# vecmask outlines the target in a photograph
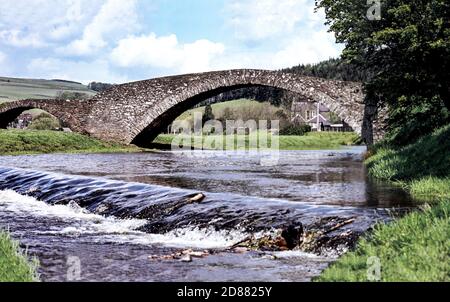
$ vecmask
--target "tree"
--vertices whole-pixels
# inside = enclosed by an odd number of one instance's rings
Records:
[[[205,112],[203,116],[203,127],[207,121],[215,120],[215,118],[211,105],[207,105],[205,108]]]
[[[368,77],[367,72],[363,69],[355,64],[345,61],[341,59],[328,59],[330,60],[323,61],[316,64],[299,65],[291,68],[283,69],[282,72],[288,72],[302,75],[307,76],[317,77],[336,80],[347,81],[361,82],[365,81]]]
[[[102,92],[107,90],[115,86],[114,84],[105,83],[97,82],[92,82],[88,84],[88,88],[94,91],[98,92]]]
[[[449,76],[450,46],[450,2],[446,0],[381,0],[379,21],[366,16],[371,5],[361,0],[316,0],[317,6],[325,9],[327,23],[335,34],[337,42],[345,43],[343,59],[366,70],[368,77],[364,83],[367,104],[376,104],[380,106],[387,106],[389,112],[388,129],[390,138],[400,144],[408,143],[442,125],[450,122],[450,80]]]

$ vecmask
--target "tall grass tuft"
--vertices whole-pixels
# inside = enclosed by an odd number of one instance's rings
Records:
[[[0,282],[31,282],[39,280],[37,270],[38,263],[36,259],[29,260],[25,252],[20,249],[19,243],[12,239],[8,233],[0,231]]]

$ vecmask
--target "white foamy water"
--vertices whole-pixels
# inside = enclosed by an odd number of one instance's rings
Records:
[[[282,259],[287,258],[303,258],[320,259],[321,257],[317,255],[300,251],[295,250],[291,251],[287,251],[273,252],[272,254],[278,258]]]
[[[217,231],[210,229],[188,228],[183,228],[172,231],[165,234],[148,234],[142,233],[138,235],[133,233],[129,236],[105,236],[102,240],[110,240],[115,242],[119,241],[125,243],[145,245],[151,245],[160,244],[168,247],[183,248],[190,247],[188,248],[207,249],[223,249],[231,246],[247,237],[247,234],[237,231]]]
[[[90,240],[101,243],[117,243],[147,245],[161,245],[169,247],[209,249],[216,248],[226,248],[244,239],[248,235],[238,231],[216,231],[212,229],[206,229],[190,228],[178,229],[165,234],[150,234],[138,231],[136,230],[145,225],[148,221],[140,219],[119,219],[112,217],[106,217],[91,213],[80,207],[74,202],[67,205],[50,205],[31,197],[22,195],[10,190],[0,191],[0,210],[24,217],[29,217],[30,223],[35,219],[51,219],[63,222],[63,226],[54,225],[52,229],[40,230],[35,230],[34,233],[44,235],[79,236],[90,236]]]

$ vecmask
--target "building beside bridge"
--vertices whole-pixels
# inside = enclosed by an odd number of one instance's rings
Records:
[[[312,131],[321,131],[344,132],[349,132],[353,130],[349,125],[335,114],[327,107],[321,103],[306,101],[296,101],[298,102],[293,102],[291,110],[292,112],[292,122],[297,125],[307,125],[311,126]]]

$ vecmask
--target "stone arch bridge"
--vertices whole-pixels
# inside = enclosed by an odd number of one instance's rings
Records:
[[[66,126],[77,132],[90,135],[95,138],[127,144],[134,144],[145,147],[183,112],[206,100],[228,92],[251,88],[278,90],[312,102],[321,102],[346,122],[370,144],[372,140],[372,122],[377,109],[364,107],[364,95],[360,83],[334,81],[275,71],[255,70],[231,70],[166,77],[118,85],[87,100],[22,100],[0,104],[0,128],[4,128],[24,111],[33,108],[38,108],[46,111],[60,119]]]

